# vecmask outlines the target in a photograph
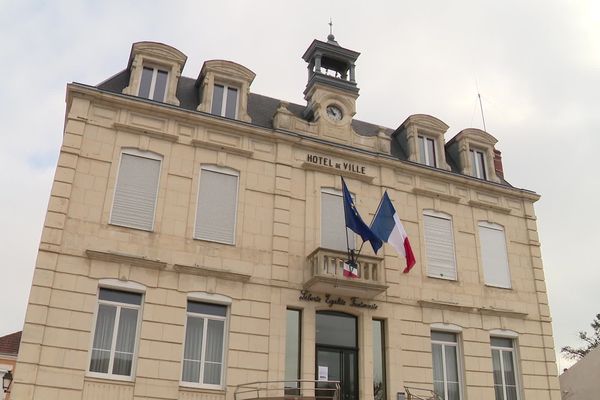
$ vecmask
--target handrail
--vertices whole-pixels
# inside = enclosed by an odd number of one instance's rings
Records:
[[[405,390],[407,395],[407,400],[444,400],[440,396],[436,394],[433,390],[421,388],[405,386]],[[418,394],[413,392],[426,392],[426,394]],[[423,396],[429,396],[427,397],[421,397]]]
[[[300,380],[273,380],[271,381],[257,381],[238,385],[234,392],[234,400],[265,399],[273,398],[282,399],[297,399],[309,397],[323,399],[340,400],[340,381]],[[278,395],[269,395],[269,392],[279,391]],[[312,396],[304,396],[305,392],[312,392]],[[295,385],[286,387],[286,383],[294,384]],[[253,397],[245,397],[252,392]]]

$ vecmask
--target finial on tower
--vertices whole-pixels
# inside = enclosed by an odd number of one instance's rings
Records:
[[[332,19],[330,16],[330,20],[328,24],[329,26],[330,32],[328,36],[327,35],[328,42],[330,42],[336,44],[338,43],[335,41],[335,37],[332,32],[333,22],[332,23]]]

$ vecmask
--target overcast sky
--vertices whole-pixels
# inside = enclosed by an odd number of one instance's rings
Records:
[[[482,128],[476,90],[481,92],[488,132],[498,139],[497,148],[502,151],[506,179],[516,187],[529,189],[543,195],[536,208],[557,349],[565,345],[578,345],[577,331],[587,329],[595,314],[600,312],[600,268],[595,251],[600,244],[600,218],[595,209],[600,197],[597,156],[600,145],[600,1],[535,1],[509,0],[495,1],[267,1],[46,1],[0,0],[0,136],[0,336],[21,329],[39,240],[63,129],[66,84],[72,81],[95,85],[126,67],[132,42],[147,40],[168,43],[189,56],[183,75],[196,78],[205,59],[228,59],[242,64],[257,73],[251,91],[304,105],[302,93],[306,83],[306,65],[300,57],[313,39],[326,39],[329,18],[333,17],[335,37],[342,46],[361,52],[357,65],[357,80],[360,91],[356,118],[396,129],[410,114],[427,113],[449,124],[446,141],[466,127]]]

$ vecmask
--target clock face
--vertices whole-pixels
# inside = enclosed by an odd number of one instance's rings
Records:
[[[341,109],[334,105],[328,105],[326,109],[327,116],[332,120],[336,121],[340,121],[342,119],[343,115]]]

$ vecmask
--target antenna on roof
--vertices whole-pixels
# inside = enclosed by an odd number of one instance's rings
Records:
[[[477,81],[476,79],[477,94],[479,102],[481,114],[483,125],[483,129],[486,133],[487,131],[486,124],[485,122],[484,113],[483,109],[481,96],[479,90]]]

